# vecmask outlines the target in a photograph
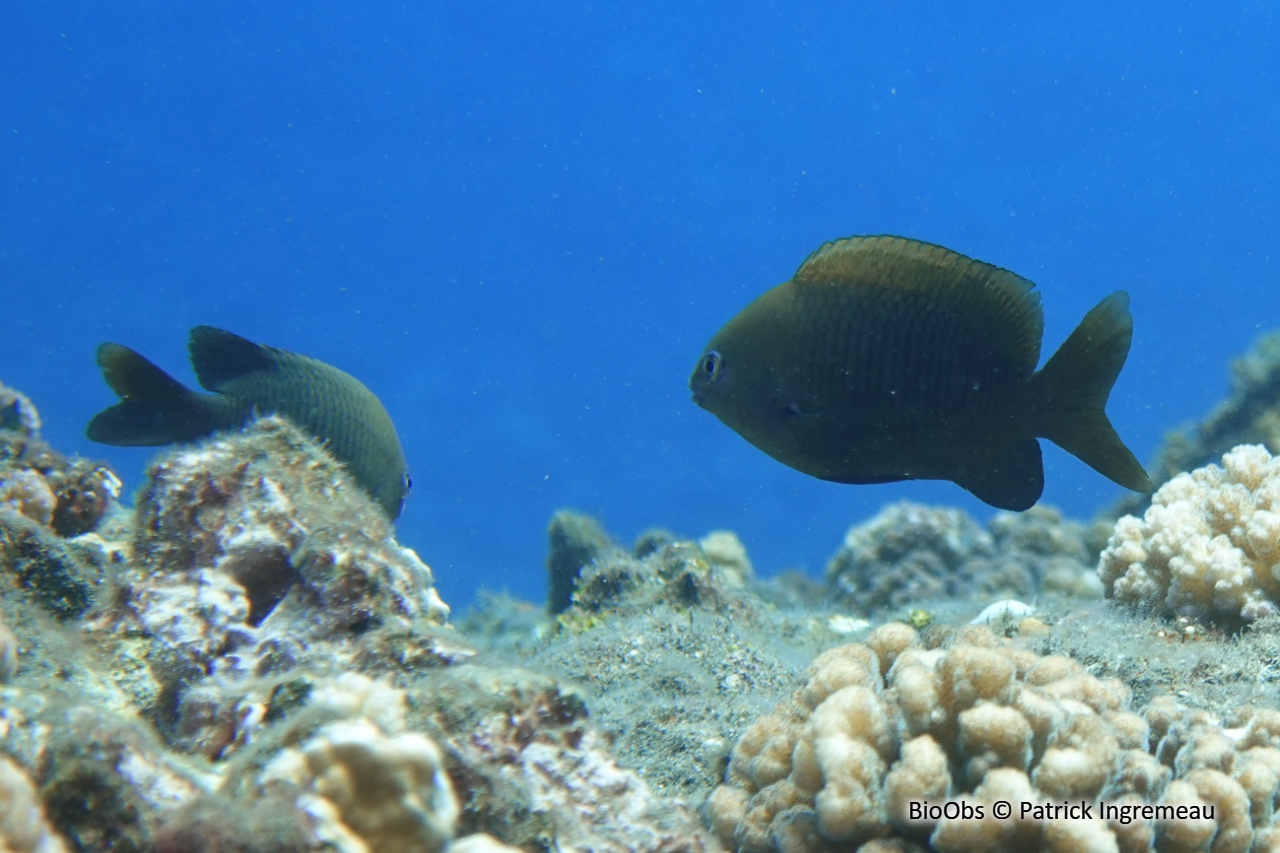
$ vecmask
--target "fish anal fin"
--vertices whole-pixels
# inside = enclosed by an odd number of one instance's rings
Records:
[[[984,502],[999,509],[1014,511],[1026,511],[1038,501],[1043,491],[1044,479],[1041,449],[1037,440],[1032,438],[997,447],[971,457],[964,469],[951,479]]]
[[[253,372],[272,369],[275,363],[275,350],[248,340],[228,331],[209,326],[201,325],[193,328],[190,333],[188,347],[192,366],[202,387],[213,392],[222,391],[229,382]]]

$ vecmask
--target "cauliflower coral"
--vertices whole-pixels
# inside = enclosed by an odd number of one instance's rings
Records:
[[[1178,616],[1230,629],[1280,612],[1280,460],[1261,445],[1241,445],[1224,455],[1221,466],[1211,465],[1175,477],[1159,489],[1142,519],[1127,515],[1118,521],[1097,569],[1109,598],[1171,616]]]

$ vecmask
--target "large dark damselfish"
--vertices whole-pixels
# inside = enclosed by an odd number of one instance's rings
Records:
[[[991,506],[1025,511],[1043,494],[1043,468],[1038,437],[1048,438],[1115,482],[1134,491],[1151,492],[1152,482],[1110,424],[1103,408],[1130,349],[1132,324],[1127,293],[1116,292],[1094,307],[1042,369],[1037,372],[1044,316],[1033,284],[1015,274],[935,245],[897,237],[851,237],[823,245],[808,257],[791,280],[761,295],[715,334],[689,380],[694,400],[773,458],[814,477],[842,483],[878,483],[914,479],[952,480]]]
[[[87,428],[88,438],[115,446],[152,446],[196,440],[220,430],[237,429],[258,416],[272,414],[284,416],[321,441],[394,520],[399,515],[410,484],[404,455],[390,416],[375,395],[354,377],[332,366],[306,356],[260,345],[221,329],[198,325],[190,331],[189,353],[198,381],[211,395],[190,390],[137,352],[118,344],[104,343],[97,350],[97,361],[109,386],[122,401],[94,416]]]

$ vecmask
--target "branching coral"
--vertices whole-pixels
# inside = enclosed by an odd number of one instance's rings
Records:
[[[1280,461],[1259,444],[1236,447],[1222,458],[1222,466],[1211,465],[1177,476],[1159,489],[1142,519],[1127,515],[1118,521],[1097,569],[1109,596],[1121,602],[1230,629],[1280,612]]]

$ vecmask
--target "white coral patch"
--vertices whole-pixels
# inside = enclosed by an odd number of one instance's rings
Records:
[[[1280,593],[1280,508],[1280,461],[1259,445],[1238,446],[1224,456],[1222,466],[1212,465],[1176,476],[1158,490],[1142,520],[1129,516],[1118,520],[1097,569],[1108,595],[1121,602],[1152,607],[1169,615],[1231,626],[1252,621],[1280,610],[1276,603]]]

